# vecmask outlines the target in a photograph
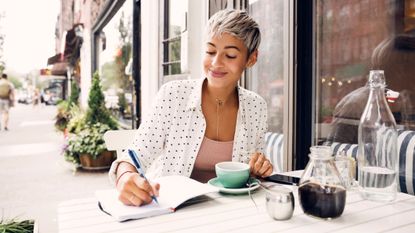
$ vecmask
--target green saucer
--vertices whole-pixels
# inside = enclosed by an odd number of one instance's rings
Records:
[[[213,186],[218,187],[220,192],[230,194],[244,194],[249,192],[247,191],[252,191],[257,189],[259,186],[259,182],[258,180],[254,178],[250,178],[248,182],[254,184],[250,187],[247,186],[242,188],[225,188],[222,184],[217,177],[214,178],[210,179],[207,183]]]

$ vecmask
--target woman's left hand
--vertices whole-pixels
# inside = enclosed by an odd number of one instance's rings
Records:
[[[269,160],[261,153],[257,152],[255,152],[250,158],[249,164],[251,173],[253,175],[261,177],[265,177],[271,175],[273,170],[273,166]]]

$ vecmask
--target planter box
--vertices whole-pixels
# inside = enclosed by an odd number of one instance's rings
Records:
[[[14,219],[8,220],[1,219],[0,224],[0,232],[10,233],[14,232],[18,233],[19,232],[25,232],[29,231],[32,233],[37,233],[39,232],[38,221],[32,219],[30,220],[22,220],[15,218]]]
[[[109,169],[111,165],[111,164],[115,159],[114,153],[111,151],[104,151],[95,159],[94,159],[88,154],[81,154],[80,157],[80,162],[83,169],[88,170],[100,170]]]
[[[39,232],[38,221],[35,220],[34,223],[33,233],[38,233]]]

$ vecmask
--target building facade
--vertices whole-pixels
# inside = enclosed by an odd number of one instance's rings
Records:
[[[331,129],[333,111],[337,103],[348,93],[365,84],[366,77],[371,67],[371,55],[379,43],[389,37],[400,34],[414,35],[415,4],[413,0],[366,0],[358,1],[340,0],[336,1],[324,0],[309,1],[281,0],[208,0],[204,1],[182,0],[68,0],[62,1],[62,11],[57,24],[57,54],[63,53],[69,68],[68,79],[77,81],[81,88],[81,103],[86,105],[92,74],[97,71],[100,75],[106,98],[107,106],[125,128],[135,128],[151,107],[152,101],[160,86],[168,81],[180,79],[195,79],[203,77],[202,62],[204,51],[204,29],[209,17],[219,10],[227,8],[245,10],[257,20],[262,32],[258,63],[244,73],[240,85],[258,93],[266,99],[269,113],[268,130],[283,135],[284,161],[283,169],[302,169],[307,161],[308,147],[325,141]],[[64,35],[75,29],[83,39],[78,53],[65,54],[66,39]],[[415,80],[406,80],[408,85],[403,85],[396,91],[403,91],[407,87],[415,84]]]

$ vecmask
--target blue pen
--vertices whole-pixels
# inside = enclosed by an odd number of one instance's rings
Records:
[[[135,151],[128,149],[128,153],[134,164],[137,170],[141,177],[145,179],[148,182],[147,178],[145,177],[144,172],[138,158],[137,153],[136,155]],[[152,199],[158,204],[158,201],[155,195],[151,195]]]

